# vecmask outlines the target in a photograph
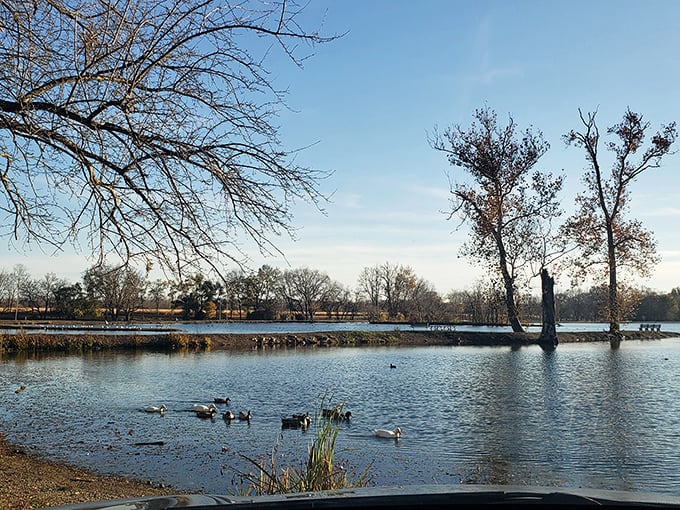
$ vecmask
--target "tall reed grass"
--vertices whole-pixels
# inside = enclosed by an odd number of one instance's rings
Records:
[[[27,333],[23,330],[15,334],[0,334],[0,353],[14,353],[30,351],[43,352],[71,352],[75,353],[95,350],[114,349],[124,350],[151,349],[168,350],[168,351],[192,349],[197,350],[210,350],[212,346],[212,338],[205,336],[178,334],[174,333],[153,335],[141,335],[132,333],[127,335],[95,334],[61,334]]]
[[[315,421],[316,434],[308,449],[307,460],[298,468],[290,466],[284,468],[278,464],[278,451],[281,434],[272,450],[270,457],[256,460],[244,455],[238,455],[256,468],[254,473],[234,469],[240,482],[233,493],[244,496],[312,492],[358,487],[365,487],[369,485],[370,463],[362,473],[348,471],[344,466],[336,461],[336,441],[340,429],[338,423],[332,420],[322,418],[322,409],[327,400],[323,397]],[[340,404],[334,408],[341,412],[344,404]]]

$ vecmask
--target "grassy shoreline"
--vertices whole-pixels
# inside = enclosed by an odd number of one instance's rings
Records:
[[[345,331],[287,334],[203,334],[163,333],[141,334],[133,332],[115,335],[103,333],[73,334],[64,333],[56,334],[36,333],[0,334],[0,354],[9,354],[25,352],[55,352],[76,353],[103,350],[149,350],[160,351],[245,349],[249,350],[273,348],[306,347],[406,345],[411,346],[500,346],[519,347],[537,344],[540,333],[485,332],[463,331],[419,331],[395,329],[391,331]],[[605,331],[560,333],[558,337],[559,343],[588,342],[608,342],[611,336]],[[623,340],[651,340],[676,337],[680,334],[662,331],[632,331],[622,331]]]

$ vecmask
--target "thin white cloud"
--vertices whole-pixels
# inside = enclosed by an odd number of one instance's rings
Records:
[[[448,199],[450,196],[450,189],[446,187],[424,186],[416,184],[403,187],[407,190],[407,191],[421,195],[429,197],[433,197],[439,199]]]
[[[674,207],[664,207],[662,208],[654,209],[647,211],[643,215],[651,217],[671,217],[671,218],[680,216],[680,208]]]
[[[523,76],[523,71],[518,65],[508,67],[497,67],[484,70],[477,75],[476,81],[485,85],[490,85],[501,79]]]
[[[333,205],[343,208],[350,209],[361,209],[363,206],[362,202],[363,196],[357,193],[347,193],[345,194],[334,195],[331,201]]]

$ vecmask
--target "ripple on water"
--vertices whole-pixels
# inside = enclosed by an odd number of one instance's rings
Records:
[[[225,493],[233,482],[233,467],[247,468],[241,454],[254,458],[270,454],[275,444],[280,465],[301,465],[315,431],[281,430],[280,417],[295,412],[314,412],[322,395],[346,406],[353,416],[351,423],[340,425],[336,458],[349,468],[361,471],[371,463],[372,482],[379,485],[470,482],[491,483],[518,483],[646,490],[678,494],[680,485],[680,404],[674,394],[680,383],[680,350],[674,341],[648,343],[628,343],[616,352],[604,346],[561,346],[550,356],[539,349],[445,348],[409,348],[315,349],[243,353],[153,354],[98,353],[86,358],[66,355],[25,362],[4,361],[0,379],[6,395],[0,406],[0,422],[9,439],[59,459],[71,461],[103,471],[154,479],[190,490]],[[193,403],[211,403],[216,396],[230,396],[231,405],[220,405],[215,421],[198,419],[191,410]],[[220,412],[228,408],[235,412],[253,409],[252,422],[224,422]],[[375,439],[373,428],[403,428],[401,441]],[[165,416],[142,412],[144,405],[168,405]],[[13,389],[24,383],[28,388],[18,396]],[[137,445],[161,441],[163,445]]]

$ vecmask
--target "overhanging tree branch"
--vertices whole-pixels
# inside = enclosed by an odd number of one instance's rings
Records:
[[[252,239],[262,251],[277,250],[272,239],[283,232],[292,235],[291,204],[299,198],[319,206],[325,199],[318,185],[329,173],[295,164],[294,153],[282,148],[274,121],[284,94],[276,89],[268,76],[266,57],[276,58],[276,51],[299,67],[304,58],[298,44],[313,45],[334,39],[301,29],[297,21],[301,8],[292,2],[241,1],[227,6],[217,0],[99,0],[38,0],[28,3],[0,3],[0,54],[6,63],[0,70],[0,150],[7,155],[0,193],[0,209],[6,213],[15,240],[47,242],[58,248],[67,242],[80,242],[85,234],[92,250],[102,258],[111,253],[125,260],[155,258],[174,270],[202,260],[219,269],[221,259],[240,261],[243,236]],[[268,38],[275,44],[263,48],[262,41]]]

